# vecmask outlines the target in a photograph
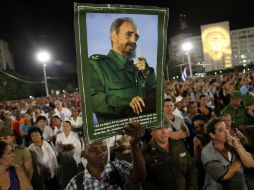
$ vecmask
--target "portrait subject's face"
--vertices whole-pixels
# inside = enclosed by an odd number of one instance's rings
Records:
[[[119,53],[126,56],[128,58],[133,58],[136,56],[135,53],[137,42],[137,41],[139,37],[137,33],[137,30],[134,24],[130,22],[126,21],[120,26],[120,27],[115,39],[113,42],[113,44],[118,53]]]

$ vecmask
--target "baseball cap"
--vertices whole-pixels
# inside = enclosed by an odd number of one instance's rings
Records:
[[[240,91],[232,91],[230,95],[231,95],[231,98],[237,99],[241,99],[242,97],[242,95]]]
[[[71,120],[67,118],[67,119],[64,120],[64,122],[66,122],[70,124],[71,126]]]
[[[245,97],[244,95],[243,102],[245,106],[253,105],[254,103],[254,97],[250,96],[251,95],[246,95]]]
[[[58,117],[60,120],[61,118],[59,114],[55,114],[51,117],[53,118],[54,117]]]
[[[183,100],[183,97],[181,96],[177,96],[175,102],[177,103]]]
[[[13,130],[9,127],[3,127],[0,131],[0,137],[9,136],[14,136]]]

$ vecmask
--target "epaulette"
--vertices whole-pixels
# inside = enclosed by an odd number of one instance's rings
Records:
[[[95,54],[91,56],[90,55],[89,59],[96,60],[98,60],[106,57],[106,55],[96,54]]]

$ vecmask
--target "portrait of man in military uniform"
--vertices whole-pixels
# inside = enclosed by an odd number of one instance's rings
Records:
[[[140,57],[136,56],[136,48],[138,44],[139,35],[137,27],[133,19],[128,17],[114,19],[109,30],[111,43],[112,46],[107,55],[103,55],[97,54],[90,56],[89,60],[90,78],[91,76],[90,83],[93,110],[96,114],[99,123],[121,118],[125,118],[128,116],[136,116],[144,113],[155,112],[155,97],[156,77],[154,68],[149,66],[149,61],[144,57]]]
[[[77,55],[79,87],[81,96],[82,106],[82,111],[84,131],[89,140],[94,140],[106,138],[122,132],[123,126],[132,120],[139,121],[144,128],[155,127],[160,126],[162,122],[163,82],[163,66],[166,60],[166,41],[168,17],[168,9],[156,7],[151,7],[131,5],[115,5],[75,4],[75,31]]]

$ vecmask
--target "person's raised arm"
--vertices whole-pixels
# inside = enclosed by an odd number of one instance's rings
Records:
[[[22,169],[19,167],[15,167],[16,172],[20,183],[20,189],[23,190],[32,190],[33,188],[29,180]]]
[[[241,160],[242,163],[245,167],[252,168],[254,167],[254,161],[253,157],[250,153],[245,150],[245,149],[238,140],[234,137],[227,131],[227,144],[234,148],[239,156]]]
[[[144,130],[138,122],[130,122],[129,124],[124,127],[125,134],[130,136],[131,138],[130,143],[132,152],[133,168],[133,169],[130,174],[130,178],[133,182],[134,181],[144,180],[146,175],[146,169],[145,162],[141,147],[140,148],[139,143],[142,138],[144,134]]]

